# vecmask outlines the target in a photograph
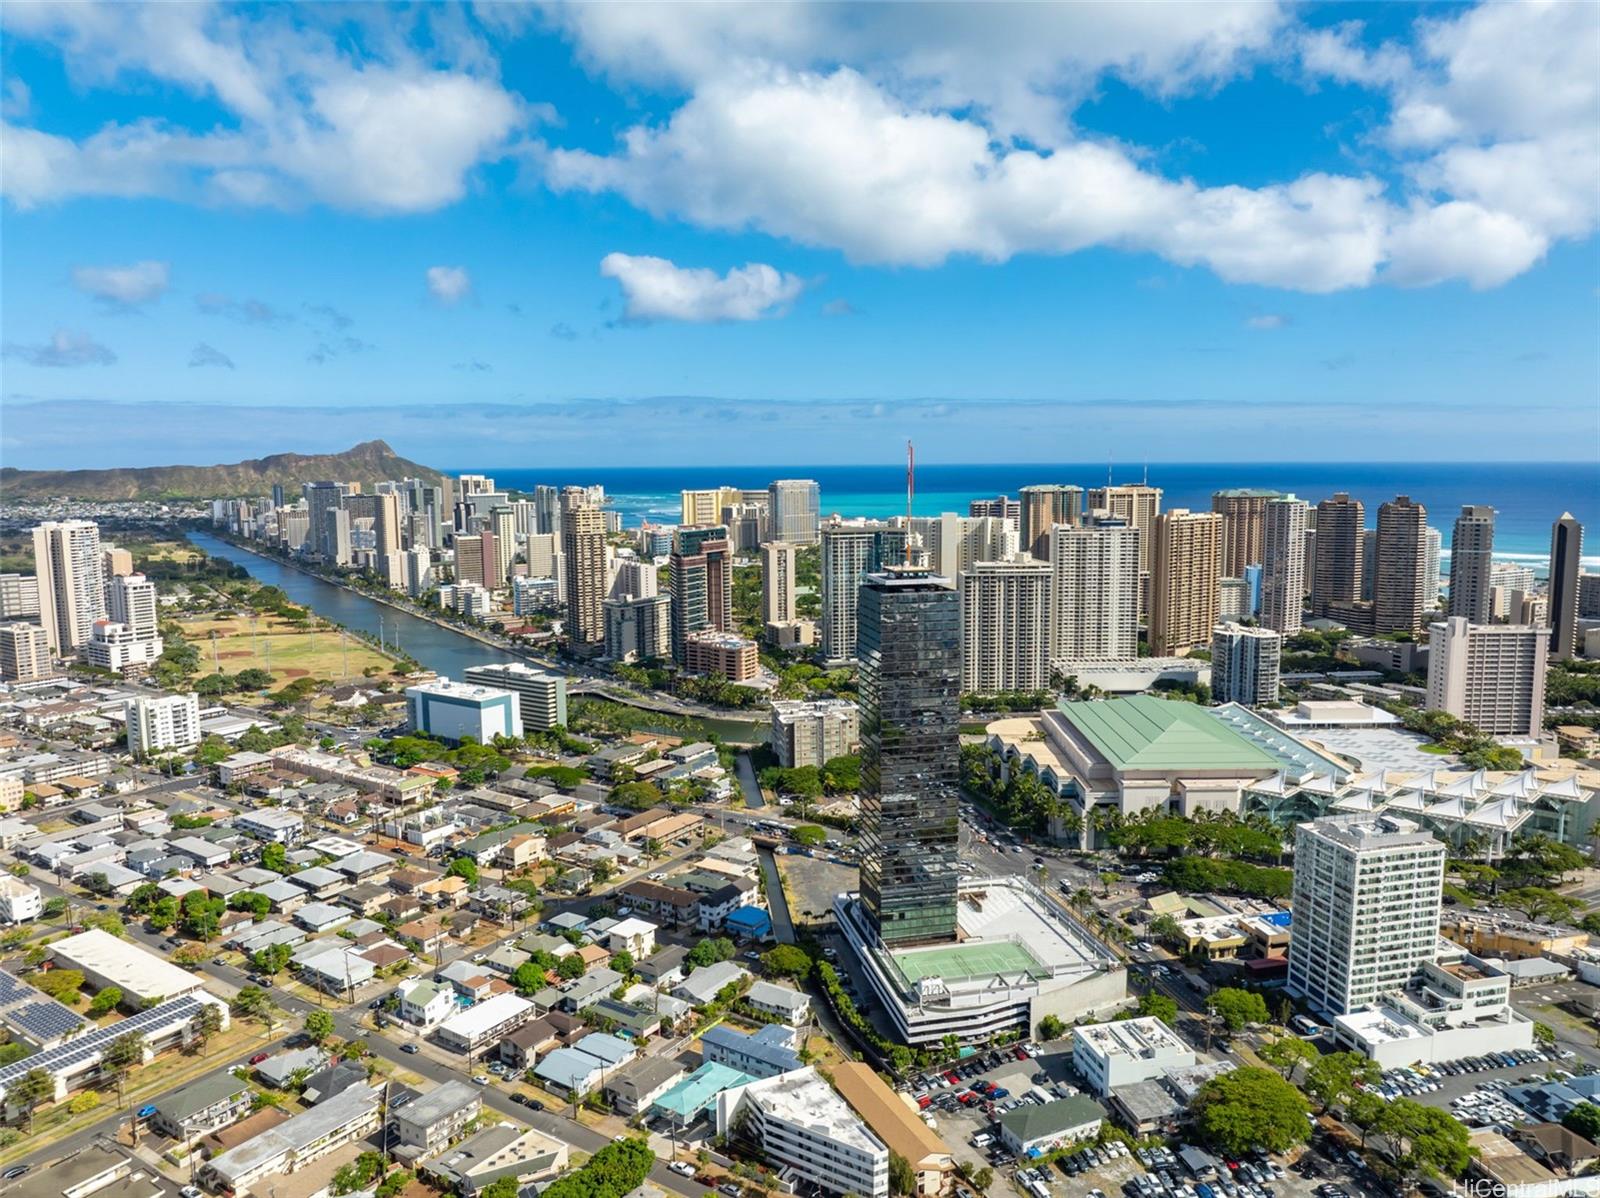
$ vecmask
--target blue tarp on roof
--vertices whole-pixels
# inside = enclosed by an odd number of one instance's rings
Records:
[[[758,907],[744,906],[733,911],[725,918],[725,927],[728,931],[745,936],[756,938],[763,937],[771,933],[772,927],[771,919],[767,912]]]

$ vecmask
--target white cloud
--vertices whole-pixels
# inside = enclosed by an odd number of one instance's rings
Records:
[[[617,280],[624,294],[626,319],[641,322],[664,320],[692,322],[751,321],[780,313],[804,290],[804,280],[755,262],[720,275],[708,268],[681,268],[664,258],[611,253],[601,260],[600,274]]]
[[[34,344],[7,342],[0,350],[0,356],[19,360],[36,367],[67,368],[91,365],[111,365],[117,361],[117,355],[86,333],[57,329],[46,343]]]
[[[997,147],[982,126],[955,116],[911,110],[852,70],[824,75],[784,72],[710,85],[690,99],[665,126],[630,129],[617,155],[555,150],[547,160],[548,178],[558,188],[616,191],[650,212],[720,229],[757,229],[806,244],[838,247],[858,262],[932,267],[957,254],[999,261],[1027,252],[1069,253],[1099,244],[1158,253],[1178,263],[1207,265],[1225,279],[1321,291],[1368,284],[1381,263],[1384,226],[1381,186],[1376,180],[1310,175],[1284,186],[1252,189],[1170,181],[1141,168],[1118,146],[1078,140],[1049,153]]]
[[[82,266],[74,269],[72,276],[74,286],[98,300],[116,308],[135,308],[159,299],[169,288],[170,268],[167,262],[147,260],[120,267],[98,267]]]
[[[426,272],[426,282],[428,290],[436,300],[447,306],[454,306],[471,293],[471,282],[469,274],[465,268],[439,265],[428,268]]]
[[[120,88],[124,98],[138,93],[125,86],[127,76],[148,77],[218,101],[230,118],[192,131],[150,119],[113,123],[79,139],[7,123],[0,132],[7,163],[4,192],[20,208],[85,195],[126,197],[158,195],[198,201],[289,206],[313,201],[373,213],[426,211],[460,199],[476,166],[502,156],[532,113],[497,81],[465,67],[438,67],[394,39],[374,38],[387,54],[357,59],[333,28],[294,25],[287,10],[254,17],[232,8],[202,5],[77,4],[58,6],[8,5],[4,28],[13,36],[42,38],[60,46],[76,83]]]
[[[589,64],[625,79],[699,87],[759,62],[822,72],[846,62],[922,107],[976,108],[1001,135],[1051,141],[1062,133],[1065,116],[1107,73],[1161,96],[1229,78],[1267,50],[1286,19],[1286,6],[1270,1],[1228,0],[1186,5],[1151,3],[1057,5],[1004,1],[984,4],[907,3],[877,4],[731,3],[676,5],[564,3],[551,6]]]
[[[615,73],[679,80],[690,94],[667,119],[626,129],[612,153],[554,148],[542,160],[547,181],[556,188],[616,193],[655,215],[731,232],[753,229],[808,245],[837,248],[856,262],[929,267],[961,255],[999,262],[1026,253],[1070,254],[1092,246],[1151,253],[1183,266],[1205,266],[1224,280],[1322,293],[1392,280],[1406,286],[1455,278],[1490,287],[1535,264],[1556,238],[1586,236],[1600,224],[1600,140],[1594,129],[1600,6],[1488,6],[1417,26],[1415,45],[1371,44],[1358,24],[1298,32],[1293,43],[1308,75],[1390,93],[1394,107],[1382,144],[1398,154],[1361,175],[1308,174],[1257,187],[1200,184],[1162,174],[1140,148],[1077,136],[1059,122],[1097,77],[1111,73],[1159,94],[1227,76],[1266,49],[1283,16],[1265,5],[1251,14],[1213,5],[1031,6],[704,6],[684,20],[643,6],[577,6],[559,11],[591,62]],[[1458,235],[1469,222],[1480,241]]]
[[[235,363],[228,355],[202,341],[194,347],[188,363],[189,367],[218,367],[230,370],[235,369]]]
[[[1248,317],[1245,322],[1247,328],[1258,331],[1276,331],[1287,327],[1292,323],[1292,319],[1287,315],[1278,313],[1263,313]]]

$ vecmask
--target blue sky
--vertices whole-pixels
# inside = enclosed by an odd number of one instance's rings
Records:
[[[57,467],[223,460],[383,437],[408,456],[459,463],[848,462],[894,457],[909,434],[927,461],[1281,459],[1594,458],[1599,404],[1600,9],[1593,5],[1283,7],[1255,1],[1190,5],[642,5],[426,7],[140,5],[5,7],[1,449],[8,466]]]

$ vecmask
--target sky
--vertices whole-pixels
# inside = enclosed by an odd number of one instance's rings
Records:
[[[335,450],[377,436],[417,460],[515,465],[871,462],[896,458],[910,436],[925,461],[1596,459],[1600,443],[1600,4],[1459,5],[1214,3],[984,4],[205,5],[8,3],[0,11],[0,222],[0,460],[21,468],[109,467]]]

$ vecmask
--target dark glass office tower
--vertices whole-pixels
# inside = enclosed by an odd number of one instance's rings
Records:
[[[961,671],[959,594],[945,580],[923,569],[893,568],[867,575],[860,586],[858,609],[859,700],[861,723],[861,894],[866,913],[887,947],[955,939],[959,864],[959,698]]]

